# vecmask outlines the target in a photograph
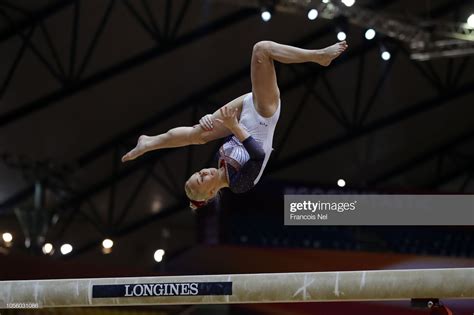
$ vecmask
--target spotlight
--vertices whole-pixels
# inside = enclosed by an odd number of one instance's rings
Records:
[[[318,11],[315,9],[311,9],[308,13],[308,19],[310,20],[314,20],[316,19],[318,15]]]
[[[52,255],[54,253],[54,249],[52,244],[51,243],[48,243],[44,244],[42,248],[42,252],[46,255]]]
[[[354,5],[355,1],[356,0],[341,0],[342,3],[348,7],[350,7]]]
[[[63,244],[60,249],[61,253],[64,255],[66,255],[72,252],[73,248],[70,244]]]
[[[344,179],[340,179],[337,181],[337,185],[340,187],[344,187],[346,184],[346,183]]]
[[[3,233],[2,237],[4,242],[7,243],[8,243],[12,242],[13,238],[12,234],[7,232],[5,233]]]
[[[365,37],[367,40],[371,40],[375,37],[376,33],[375,30],[371,29],[367,29],[365,33]]]
[[[322,0],[322,3],[329,3],[329,0]]]
[[[114,244],[112,240],[110,239],[104,239],[102,243],[102,253],[105,254],[110,254],[112,251],[113,244]]]
[[[346,38],[346,33],[342,31],[340,31],[337,33],[337,37],[339,41],[344,41]]]
[[[271,18],[272,17],[271,13],[267,10],[263,10],[261,14],[261,17],[264,22],[268,22]]]
[[[386,61],[387,61],[391,58],[391,54],[387,51],[383,51],[381,54],[381,58]]]
[[[108,239],[104,239],[102,243],[103,248],[107,249],[111,249],[112,248],[114,243],[113,242],[112,240]]]
[[[157,249],[159,250],[155,251],[154,255],[154,259],[156,262],[160,262],[162,261],[164,254],[165,256],[165,251],[162,249]]]
[[[468,26],[472,28],[474,28],[474,14],[472,14],[468,17],[467,22]]]

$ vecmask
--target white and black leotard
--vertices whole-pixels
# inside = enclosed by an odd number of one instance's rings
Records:
[[[272,149],[273,134],[280,114],[280,103],[272,117],[264,117],[259,114],[255,108],[253,102],[252,93],[248,93],[244,98],[243,102],[242,111],[239,121],[240,125],[251,135],[241,143],[235,136],[229,136],[219,150],[218,155],[218,167],[225,165],[229,182],[229,187],[233,193],[242,193],[247,191],[257,184],[269,159]]]

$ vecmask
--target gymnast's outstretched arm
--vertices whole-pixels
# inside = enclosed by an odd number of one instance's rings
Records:
[[[177,127],[169,130],[165,133],[154,136],[140,136],[136,147],[122,157],[122,162],[133,160],[147,152],[159,149],[181,147],[191,145],[197,145],[206,143],[230,135],[231,131],[221,124],[213,124],[213,128],[204,128],[199,124],[192,126]],[[223,106],[225,106],[232,110],[236,109],[239,117],[241,112],[243,99],[245,95],[242,95]],[[212,115],[212,120],[223,119],[220,109],[217,109]]]

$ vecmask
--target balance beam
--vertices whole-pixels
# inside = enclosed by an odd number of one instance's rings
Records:
[[[180,276],[112,278],[9,281],[0,281],[0,308],[10,308],[16,306],[45,308],[56,307],[139,305],[220,304],[281,302],[355,301],[408,300],[426,298],[447,298],[470,299],[474,298],[474,268],[393,270],[297,273],[236,274],[220,275]]]

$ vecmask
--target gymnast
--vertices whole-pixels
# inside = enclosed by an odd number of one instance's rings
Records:
[[[133,160],[149,151],[160,149],[203,144],[221,138],[227,137],[225,143],[219,148],[217,168],[206,168],[192,174],[186,182],[184,188],[187,196],[190,200],[190,208],[195,209],[203,206],[214,197],[221,188],[228,187],[235,193],[242,193],[247,191],[257,184],[269,159],[272,149],[273,134],[280,114],[280,97],[274,65],[274,60],[285,64],[309,62],[317,63],[326,67],[348,47],[345,41],[340,42],[326,48],[317,50],[308,50],[280,44],[270,41],[260,41],[254,45],[251,60],[251,72],[252,92],[243,95],[231,101],[212,114],[207,114],[199,120],[199,124],[189,127],[178,127],[156,136],[140,136],[136,147],[122,157],[122,162]]]

